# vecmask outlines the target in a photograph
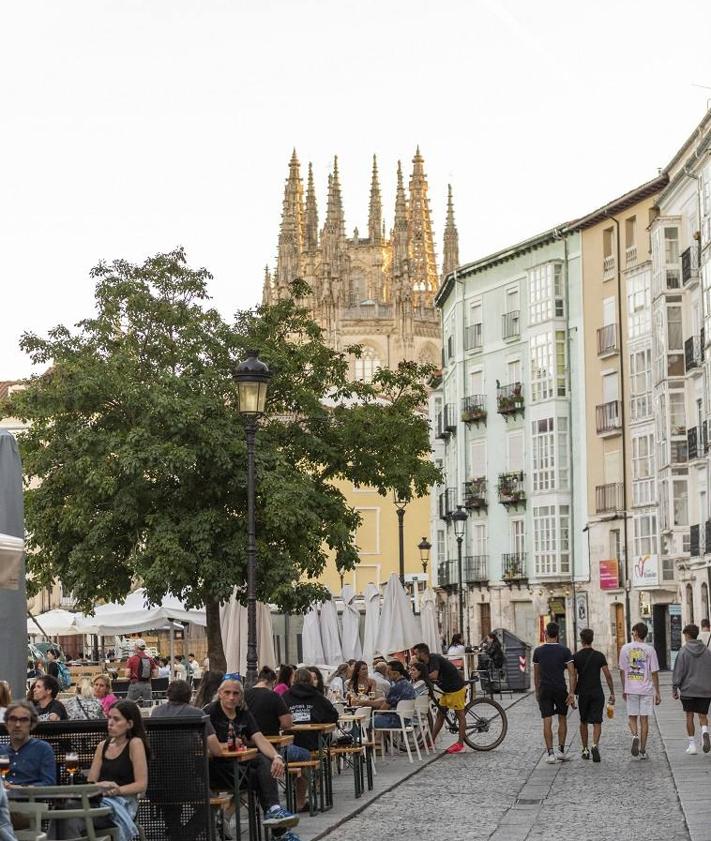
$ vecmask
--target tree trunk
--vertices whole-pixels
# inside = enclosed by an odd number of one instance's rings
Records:
[[[221,634],[220,615],[220,606],[218,602],[211,598],[205,598],[206,620],[206,627],[208,647],[208,654],[210,670],[226,671],[226,659],[223,646]]]

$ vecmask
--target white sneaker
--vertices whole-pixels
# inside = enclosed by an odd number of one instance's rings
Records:
[[[694,742],[690,742],[685,752],[689,755],[697,755],[697,750],[696,743]]]
[[[569,757],[570,756],[566,754],[558,749],[557,749],[554,754],[555,759],[558,761],[567,761]]]
[[[547,764],[555,764],[557,760],[555,754],[551,753],[547,755],[546,760],[545,760]]]

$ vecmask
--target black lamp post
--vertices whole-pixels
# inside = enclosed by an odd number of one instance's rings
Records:
[[[245,421],[247,452],[247,591],[248,610],[246,687],[250,688],[256,683],[257,675],[256,585],[256,543],[255,510],[256,479],[255,470],[255,453],[257,421],[264,414],[269,380],[271,376],[267,365],[260,360],[256,350],[250,350],[246,359],[234,369],[233,376],[237,385],[238,397],[238,409]]]
[[[456,511],[452,513],[451,518],[454,525],[454,529],[457,542],[458,574],[458,597],[459,619],[459,632],[464,635],[464,613],[463,590],[462,549],[462,544],[465,532],[468,515],[463,506],[458,505]]]
[[[401,585],[404,587],[405,583],[404,557],[404,524],[405,508],[409,499],[400,497],[396,489],[393,493],[394,504],[396,508],[398,520],[399,544],[399,576]]]
[[[426,576],[428,563],[430,559],[431,544],[424,536],[418,545],[423,572]]]

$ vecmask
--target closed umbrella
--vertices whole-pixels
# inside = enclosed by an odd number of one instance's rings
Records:
[[[420,617],[421,631],[421,641],[427,644],[431,652],[439,652],[440,648],[440,642],[436,614],[436,596],[432,589],[427,588],[422,596]]]
[[[325,664],[325,659],[321,635],[321,631],[318,608],[319,604],[314,604],[304,617],[302,633],[302,650],[303,662],[309,665]]]
[[[376,646],[380,615],[380,590],[374,583],[370,582],[366,586],[364,593],[365,609],[365,625],[363,643],[363,658],[370,666],[376,652]]]
[[[362,651],[359,628],[360,622],[360,614],[354,603],[355,591],[351,584],[345,584],[342,590],[343,609],[342,620],[342,654],[343,660],[353,659],[358,660],[362,659]]]
[[[335,602],[331,599],[322,604],[320,616],[321,636],[323,646],[324,662],[330,666],[336,666],[343,662],[343,657],[339,632],[338,617]]]
[[[221,634],[228,672],[235,672],[245,676],[247,668],[248,608],[239,602],[236,589],[229,600],[220,607]],[[257,655],[259,668],[266,665],[273,668],[276,664],[270,607],[267,603],[257,602]]]
[[[390,577],[384,591],[376,648],[384,656],[409,649],[416,644],[421,641],[421,632],[413,614],[411,604],[406,592],[402,586],[397,574],[393,573]]]

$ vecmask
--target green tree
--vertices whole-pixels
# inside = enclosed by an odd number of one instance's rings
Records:
[[[45,338],[26,334],[21,344],[35,363],[48,369],[13,396],[8,411],[31,424],[20,442],[27,477],[26,512],[29,548],[28,564],[35,590],[59,579],[85,609],[99,600],[122,599],[138,580],[156,602],[168,591],[208,611],[208,653],[214,665],[225,664],[219,628],[219,606],[237,586],[246,597],[246,444],[231,369],[253,347],[273,372],[266,415],[261,423],[257,443],[258,598],[298,612],[328,595],[316,582],[331,549],[340,568],[352,569],[358,560],[353,537],[359,518],[333,482],[340,479],[377,487],[381,493],[424,494],[439,475],[429,459],[428,425],[423,413],[425,367],[410,363],[379,372],[371,384],[350,381],[347,355],[329,349],[307,311],[291,299],[239,313],[230,325],[207,302],[208,271],[189,269],[182,249],[150,258],[140,267],[121,260],[96,266],[96,314],[70,330],[60,325]],[[295,297],[308,291],[297,285]]]

